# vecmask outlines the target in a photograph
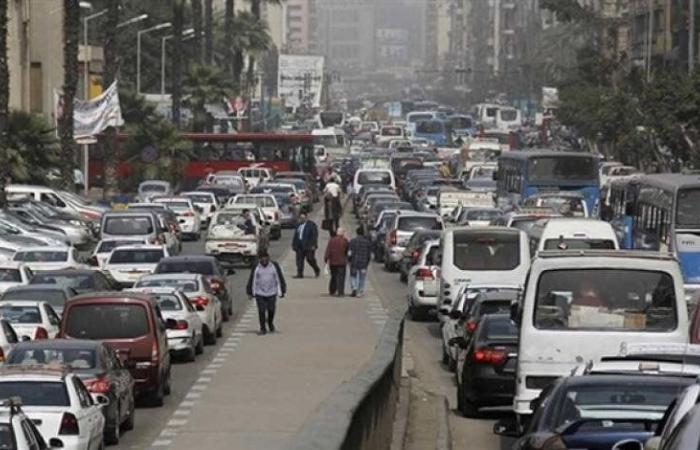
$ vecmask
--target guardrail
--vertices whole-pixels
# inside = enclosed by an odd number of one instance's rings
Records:
[[[324,401],[313,415],[308,419],[287,450],[385,450],[391,446],[393,424],[398,400],[401,375],[401,365],[403,346],[404,318],[407,308],[403,307],[392,312],[385,325],[371,360],[355,377],[340,386]]]

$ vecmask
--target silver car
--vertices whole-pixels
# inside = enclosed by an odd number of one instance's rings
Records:
[[[402,258],[407,244],[415,231],[422,229],[431,230],[444,230],[444,224],[441,217],[432,213],[425,213],[400,211],[394,219],[394,223],[390,226],[390,230],[384,242],[384,264],[386,269],[390,271],[395,271]]]

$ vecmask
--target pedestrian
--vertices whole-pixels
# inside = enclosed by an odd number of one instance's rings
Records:
[[[350,274],[350,278],[352,291],[351,296],[364,295],[367,274],[367,270],[369,265],[372,251],[372,242],[365,234],[363,227],[358,227],[356,231],[357,236],[350,241],[349,246]]]
[[[302,212],[299,216],[299,223],[295,230],[292,243],[292,247],[296,255],[296,259],[297,275],[293,278],[304,278],[304,272],[305,260],[311,266],[315,273],[316,278],[320,275],[320,270],[316,261],[315,253],[318,245],[318,226],[312,221],[307,219],[307,214]]]
[[[243,216],[244,220],[243,229],[245,235],[252,235],[256,234],[256,230],[257,228],[254,220],[251,213],[249,209],[243,209]]]
[[[268,328],[270,333],[274,333],[276,329],[274,325],[277,298],[283,298],[286,294],[286,282],[282,270],[278,263],[270,260],[269,253],[265,250],[261,250],[258,255],[258,263],[254,270],[251,271],[247,285],[247,293],[250,298],[255,298],[258,310],[260,328],[259,335],[263,335],[267,334]]]
[[[324,259],[330,270],[329,295],[336,295],[344,298],[345,292],[346,269],[348,264],[347,257],[349,244],[345,236],[345,232],[342,228],[338,228],[335,235],[329,241],[326,250]]]
[[[333,180],[331,180],[326,185],[324,189],[324,229],[327,229],[332,237],[337,231],[342,214],[341,193],[342,189],[340,185]]]

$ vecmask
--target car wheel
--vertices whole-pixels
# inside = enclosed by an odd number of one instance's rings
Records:
[[[170,371],[168,371],[163,389],[164,395],[166,395],[166,396],[171,394],[171,376]]]
[[[115,418],[113,426],[105,429],[104,442],[108,445],[117,445],[120,440],[120,423],[119,411],[121,411],[121,405],[117,404],[116,409],[116,413],[117,417]]]
[[[478,406],[467,398],[465,393],[463,391],[462,407],[460,411],[464,417],[469,418],[479,418],[479,410]]]
[[[443,365],[447,366],[449,365],[449,361],[450,359],[445,347],[444,343],[443,341],[442,350],[442,364],[445,364]]]
[[[194,362],[196,358],[197,352],[196,336],[193,335],[191,341],[191,345],[185,356],[185,361],[188,362]]]
[[[165,396],[163,383],[160,383],[155,390],[151,395],[151,402],[152,406],[158,407],[162,407],[164,404],[164,396]]]
[[[204,334],[204,343],[207,345],[216,345],[217,339],[217,338],[216,334],[210,331],[209,330],[209,329],[205,327]]]
[[[400,281],[404,283],[407,283],[408,279],[407,274],[405,272],[401,271],[400,276]]]
[[[196,345],[196,354],[201,354],[203,353],[204,345],[204,329],[203,329],[201,334],[200,335]]]
[[[130,408],[126,419],[123,423],[123,429],[126,430],[131,430],[134,428],[135,422],[135,401],[133,396],[133,392],[132,391],[132,396],[130,404]]]
[[[229,309],[222,306],[222,320],[223,322],[227,322],[230,320]]]
[[[221,337],[223,334],[222,325],[220,324],[216,331],[216,337]]]

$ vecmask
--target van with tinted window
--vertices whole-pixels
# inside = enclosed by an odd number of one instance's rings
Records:
[[[77,339],[100,340],[112,348],[130,371],[136,383],[136,395],[147,396],[155,406],[162,406],[164,397],[170,393],[171,362],[166,330],[177,326],[172,319],[167,321],[163,320],[158,304],[150,295],[134,292],[125,291],[86,294],[72,298],[66,303],[61,323],[60,337],[68,339]]]
[[[165,238],[164,234],[168,231],[161,222],[155,212],[145,210],[143,211],[112,211],[104,214],[101,220],[100,233],[100,239],[142,239],[150,243],[157,244],[165,244]]]
[[[363,185],[369,184],[376,185],[384,185],[389,187],[395,191],[396,189],[396,182],[392,170],[387,168],[388,169],[361,169],[356,172],[353,183],[353,192],[358,193]]]
[[[523,231],[513,228],[499,227],[449,229],[443,233],[442,244],[440,290],[441,304],[453,304],[462,285],[467,284],[494,284],[523,285],[530,263],[530,253],[527,235]]]
[[[531,227],[529,233],[531,252],[534,256],[537,252],[544,250],[569,250],[602,249],[614,250],[619,249],[618,240],[614,229],[610,223],[600,220],[580,218],[561,218],[541,219]]]

